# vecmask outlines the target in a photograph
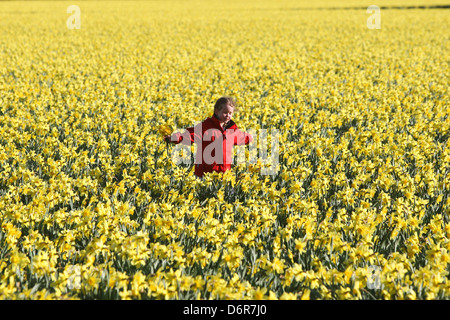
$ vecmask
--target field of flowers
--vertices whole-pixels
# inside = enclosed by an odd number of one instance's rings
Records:
[[[450,299],[450,148],[448,32],[450,27],[448,9],[400,9],[387,6],[447,4],[443,1],[392,0],[366,1],[188,1],[48,1],[0,1],[0,299]],[[278,129],[279,133],[279,166],[276,175],[261,175],[261,162],[240,164],[224,174],[210,174],[203,181],[195,178],[192,167],[172,163],[173,145],[165,145],[158,130],[162,125],[178,131],[211,116],[214,101],[224,94],[235,97],[240,107],[233,119],[242,130]],[[368,29],[368,5],[381,6],[381,29]],[[68,29],[69,5],[79,5],[81,29]]]

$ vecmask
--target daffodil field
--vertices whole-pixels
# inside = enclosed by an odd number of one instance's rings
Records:
[[[450,180],[449,39],[450,17],[446,8],[419,7],[450,4],[443,0],[313,1],[224,1],[0,1],[0,299],[313,299],[336,300],[361,299],[450,299]],[[239,107],[233,118],[242,131],[279,130],[279,157],[276,175],[261,175],[262,161],[241,163],[223,174],[207,174],[203,180],[194,177],[192,165],[175,165],[172,156],[174,146],[163,142],[161,130],[180,131],[212,115],[214,102],[225,94],[235,98]],[[381,28],[368,28],[368,5],[380,6]],[[78,5],[80,26],[69,29],[70,5]],[[239,146],[247,158],[251,157],[249,146]]]

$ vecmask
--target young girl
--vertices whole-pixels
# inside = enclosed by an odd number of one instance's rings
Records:
[[[214,106],[214,114],[210,117],[193,127],[187,128],[185,132],[164,136],[164,141],[176,144],[181,143],[186,145],[197,144],[197,150],[195,164],[195,175],[201,177],[207,172],[224,172],[231,169],[232,157],[231,158],[233,145],[245,145],[250,143],[253,139],[252,135],[240,131],[232,119],[231,121],[235,106],[234,100],[230,97],[221,97],[216,102]]]

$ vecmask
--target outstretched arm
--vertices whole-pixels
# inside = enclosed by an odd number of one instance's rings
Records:
[[[250,134],[242,131],[238,129],[236,129],[235,133],[234,144],[237,145],[246,145],[252,142],[253,140],[253,136]]]
[[[185,145],[190,145],[195,142],[198,137],[197,138],[197,133],[195,132],[194,127],[189,127],[191,128],[187,128],[184,132],[180,133],[179,132],[164,136],[164,140],[168,143],[172,143],[177,144],[181,143]]]

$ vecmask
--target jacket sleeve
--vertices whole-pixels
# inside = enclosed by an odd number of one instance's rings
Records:
[[[188,127],[184,132],[180,133],[179,132],[172,134],[171,138],[171,142],[175,144],[179,144],[180,143],[186,145],[190,145],[197,142],[201,139],[201,128],[200,126],[200,130],[195,130],[196,127]]]
[[[235,132],[234,145],[246,145],[252,142],[253,140],[252,134],[246,133],[238,129],[236,129]]]

